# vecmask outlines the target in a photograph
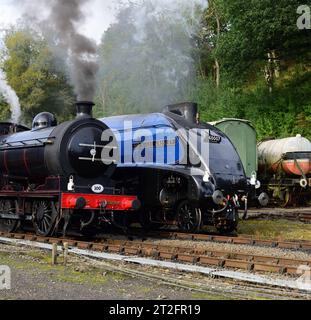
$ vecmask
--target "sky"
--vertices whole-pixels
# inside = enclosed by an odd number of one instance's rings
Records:
[[[100,42],[102,36],[109,26],[114,20],[116,9],[112,6],[113,1],[109,0],[90,0],[88,4],[84,7],[85,13],[86,11],[88,17],[83,25],[81,26],[80,31],[83,34],[93,39],[98,43]],[[22,16],[25,11],[25,3],[28,2],[28,4],[34,4],[34,1],[30,0],[0,0],[0,30],[16,23]],[[44,16],[45,12],[42,12],[43,17]]]

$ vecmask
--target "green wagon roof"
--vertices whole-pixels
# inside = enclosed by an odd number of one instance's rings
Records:
[[[233,121],[234,122],[240,122],[248,124],[253,128],[254,128],[254,127],[251,121],[249,120],[233,118],[224,118],[222,119],[217,121],[211,122],[209,122],[210,124],[215,126],[216,125],[220,124],[221,123]]]

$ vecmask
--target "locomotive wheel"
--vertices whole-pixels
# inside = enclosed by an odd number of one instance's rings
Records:
[[[21,223],[17,220],[0,219],[0,231],[4,232],[11,233],[16,231],[20,224]],[[9,200],[5,200],[7,201],[0,201],[0,212],[7,215],[14,214],[16,214],[16,210],[17,206],[15,201]]]
[[[42,236],[48,236],[52,234],[54,228],[57,215],[57,213],[54,202],[46,200],[41,200],[43,201],[38,201],[34,202],[33,207],[33,224],[36,234]]]
[[[189,232],[189,233],[198,231],[200,229],[202,220],[202,214],[200,209],[191,205],[188,201],[183,201],[179,206],[177,210],[177,217],[178,225],[179,229],[185,232]]]

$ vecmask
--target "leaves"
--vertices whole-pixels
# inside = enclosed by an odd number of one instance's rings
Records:
[[[2,121],[7,121],[10,117],[10,111],[9,107],[2,96],[0,94],[0,119],[4,120]]]
[[[297,8],[302,2],[298,0],[279,0],[275,1],[265,0],[235,0],[231,1],[221,0],[210,0],[202,26],[202,30],[198,37],[198,48],[195,55],[199,58],[198,70],[200,75],[197,84],[191,92],[191,99],[196,100],[201,106],[203,119],[210,121],[229,117],[244,118],[252,121],[256,127],[260,139],[267,137],[285,137],[299,133],[311,138],[310,108],[311,102],[311,43],[310,30],[301,31],[297,27]],[[220,86],[216,88],[216,79],[214,73],[216,58],[220,65]],[[220,23],[220,34],[217,38],[216,12]],[[268,81],[266,72],[270,72]],[[272,58],[269,62],[268,55]]]
[[[6,51],[1,54],[4,57],[2,65],[7,77],[9,83],[16,92],[20,100],[23,112],[23,119],[25,123],[30,124],[34,116],[38,113],[44,111],[48,111],[54,113],[61,119],[67,119],[72,116],[74,97],[72,89],[69,85],[65,75],[54,58],[45,40],[40,35],[33,31],[25,29],[20,30],[9,30],[5,38]]]
[[[285,137],[299,133],[311,138],[311,31],[297,29],[297,7],[302,4],[300,0],[209,0],[209,6],[204,13],[199,30],[191,36],[192,43],[185,35],[184,25],[193,19],[189,10],[184,10],[178,19],[173,21],[164,11],[155,21],[153,8],[141,8],[134,4],[121,10],[118,17],[105,34],[102,41],[99,54],[101,67],[99,73],[95,115],[99,117],[112,115],[160,110],[162,106],[184,99],[198,102],[201,108],[202,119],[209,121],[232,117],[249,119],[253,122],[258,132],[259,139],[267,137]],[[56,113],[60,121],[67,120],[73,113],[74,94],[66,76],[66,67],[54,57],[42,35],[30,30],[8,30],[5,42],[7,48],[0,53],[0,63],[6,72],[10,84],[16,91],[21,101],[25,121],[30,123],[36,113],[47,110]],[[5,120],[9,118],[9,108],[0,96],[0,117]],[[139,10],[145,28],[140,29],[140,21],[135,20]],[[196,70],[188,69],[189,65],[195,66]],[[218,87],[215,82],[220,79]]]

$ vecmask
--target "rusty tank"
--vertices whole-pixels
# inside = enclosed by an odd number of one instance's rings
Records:
[[[258,147],[259,159],[259,164],[260,170],[264,170],[267,172],[276,173],[280,171],[293,176],[304,176],[309,174],[311,170],[311,142],[299,134],[295,137],[282,139],[270,140],[259,143]]]

